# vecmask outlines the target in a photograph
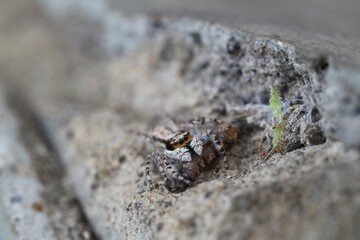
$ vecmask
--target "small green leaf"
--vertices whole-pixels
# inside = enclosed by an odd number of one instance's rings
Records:
[[[285,130],[285,122],[283,121],[281,122],[275,126],[274,131],[274,136],[272,142],[272,146],[275,147],[279,141],[281,137]]]
[[[272,112],[278,123],[282,121],[283,114],[282,111],[282,102],[279,94],[277,90],[272,86],[270,88],[271,93],[270,102],[270,106],[272,110]]]
[[[270,100],[270,106],[272,110],[272,113],[276,120],[276,124],[274,128],[274,136],[272,142],[273,147],[275,147],[276,146],[285,130],[285,125],[286,125],[283,119],[282,103],[279,92],[272,86],[270,88],[271,95]]]

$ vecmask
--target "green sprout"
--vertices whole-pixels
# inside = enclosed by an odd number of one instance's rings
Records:
[[[273,147],[275,147],[278,143],[282,135],[285,131],[285,128],[286,124],[283,120],[282,102],[280,96],[279,92],[272,86],[270,88],[270,95],[271,93],[270,100],[270,105],[271,109],[276,121],[276,123],[273,128],[274,130],[274,136],[272,142]]]
[[[283,117],[282,108],[282,102],[279,94],[277,90],[272,86],[270,88],[270,93],[271,95],[269,103],[272,110],[272,112],[275,117],[277,122],[283,121],[282,120],[282,115]]]

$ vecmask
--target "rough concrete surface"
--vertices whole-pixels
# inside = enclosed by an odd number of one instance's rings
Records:
[[[4,36],[1,44],[4,50],[0,58],[0,76],[5,86],[1,103],[2,150],[5,155],[0,160],[1,198],[0,225],[3,239],[276,239],[358,239],[360,235],[360,190],[359,137],[360,69],[355,55],[345,51],[340,57],[339,52],[347,47],[341,41],[324,51],[329,41],[315,37],[316,48],[300,45],[283,37],[264,36],[221,21],[211,23],[186,17],[136,16],[121,15],[113,1],[94,1],[93,5],[85,1],[15,1],[6,3],[0,11],[0,34]],[[153,134],[162,127],[174,128],[176,124],[194,131],[194,126],[185,122],[198,117],[215,118],[234,125],[240,130],[235,140],[227,145],[228,170],[220,157],[199,175],[193,186],[184,191],[175,193],[168,190],[156,168],[151,167],[152,188],[146,181],[145,171],[147,154],[163,151],[161,147],[153,144],[136,132]],[[259,146],[263,140],[265,150],[269,150],[270,141],[263,138],[265,128],[274,124],[269,105],[269,85],[278,89],[283,100],[287,124],[286,133],[278,149],[265,160],[260,157]],[[223,134],[217,122],[195,125],[201,132],[210,128]],[[13,171],[7,165],[7,159],[21,159],[21,172]],[[22,193],[21,198],[12,198],[12,188]],[[300,31],[292,37],[299,43],[304,36]],[[41,219],[33,224],[27,223],[29,219]],[[20,222],[15,219],[16,215],[22,215]]]

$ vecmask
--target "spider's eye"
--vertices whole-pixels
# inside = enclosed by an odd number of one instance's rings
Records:
[[[185,147],[191,142],[192,138],[190,134],[186,131],[184,130],[182,130],[172,138],[170,139],[169,146],[166,148],[171,149],[176,149],[178,148]]]

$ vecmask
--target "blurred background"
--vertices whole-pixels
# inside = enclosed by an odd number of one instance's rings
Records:
[[[360,29],[358,25],[360,18],[358,11],[360,7],[360,2],[356,0],[304,0],[300,1],[290,0],[276,0],[272,1],[260,0],[184,0],[180,1],[160,0],[134,0],[130,1],[122,0],[95,0],[91,1],[81,0],[76,1],[68,0],[28,0],[1,1],[0,35],[1,34],[0,78],[10,83],[19,83],[32,91],[44,91],[40,89],[32,89],[33,81],[40,81],[44,83],[45,92],[49,92],[52,87],[58,89],[57,83],[62,82],[70,88],[63,92],[73,91],[68,84],[73,81],[69,75],[73,76],[81,71],[115,55],[120,55],[135,49],[145,41],[144,31],[144,21],[137,17],[147,14],[148,16],[189,17],[222,24],[231,27],[290,42],[296,46],[311,50],[313,49],[358,61],[360,50]]]

